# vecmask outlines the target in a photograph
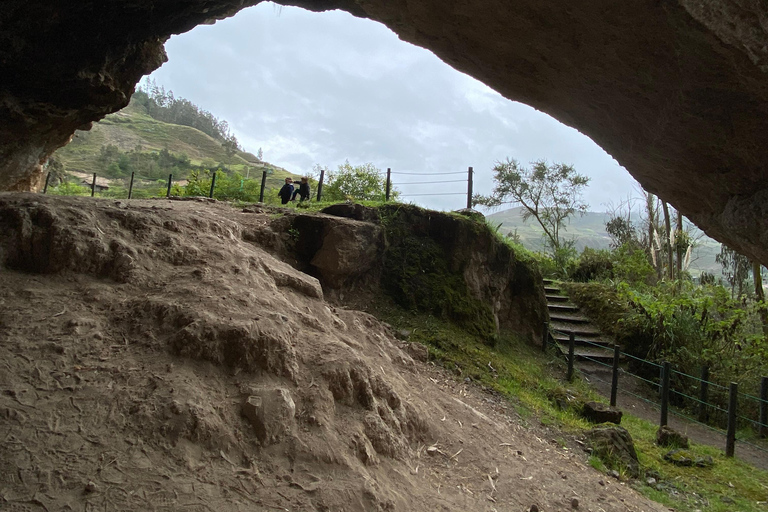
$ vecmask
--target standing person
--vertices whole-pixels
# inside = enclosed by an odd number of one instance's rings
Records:
[[[285,183],[278,193],[278,195],[281,199],[283,205],[287,204],[291,199],[291,198],[294,193],[294,187],[292,183],[292,179],[289,177],[285,179]]]
[[[311,194],[307,176],[302,178],[298,189],[293,193],[292,200],[295,200],[298,194],[300,198],[300,202],[302,202],[309,199]]]

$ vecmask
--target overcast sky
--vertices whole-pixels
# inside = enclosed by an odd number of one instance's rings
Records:
[[[392,168],[393,180],[405,199],[434,209],[457,209],[466,206],[466,182],[410,185],[406,182],[461,180],[463,175],[415,176],[395,172],[427,173],[464,172],[472,165],[475,171],[475,192],[489,194],[492,189],[492,168],[495,162],[510,157],[524,163],[539,159],[568,163],[593,179],[584,197],[595,212],[631,193],[635,181],[617,162],[587,137],[528,106],[508,100],[476,80],[449,67],[429,51],[399,40],[389,29],[375,22],[356,18],[344,12],[314,13],[297,8],[262,3],[231,18],[173,37],[165,46],[170,60],[152,75],[159,84],[227,121],[245,149],[254,153],[262,147],[265,160],[300,175],[311,171],[314,164],[334,168],[348,159],[353,165],[370,162],[382,169]],[[415,194],[454,193],[458,195],[415,196]]]

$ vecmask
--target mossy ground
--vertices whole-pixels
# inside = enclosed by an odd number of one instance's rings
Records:
[[[591,426],[571,408],[561,409],[549,398],[565,391],[581,400],[597,398],[589,386],[578,378],[572,383],[564,382],[565,364],[552,353],[544,354],[536,347],[508,332],[502,332],[495,346],[489,346],[482,337],[428,314],[404,310],[391,301],[383,298],[371,306],[371,311],[398,330],[410,330],[410,340],[428,345],[431,359],[454,373],[457,379],[470,378],[473,382],[500,393],[510,400],[523,420],[531,423],[535,422],[561,429],[563,436],[577,435]],[[669,449],[655,446],[656,425],[625,413],[622,423],[633,438],[644,476],[631,484],[644,495],[677,511],[686,512],[700,511],[723,512],[729,511],[764,512],[768,509],[768,473],[734,458],[726,458],[720,449],[692,443],[689,451],[696,457],[711,456],[715,463],[713,468],[679,467],[664,461],[663,456]],[[600,471],[606,471],[605,464],[591,456],[587,462]],[[650,476],[656,479],[657,484],[647,485]]]

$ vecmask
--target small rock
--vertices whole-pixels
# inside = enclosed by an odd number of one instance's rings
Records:
[[[731,498],[727,496],[721,496],[720,499],[721,502],[727,504],[734,504],[737,502]]]
[[[396,332],[396,336],[400,339],[404,340],[408,340],[411,334],[411,331],[407,329],[401,329],[397,331]]]
[[[654,486],[657,482],[658,481],[654,478],[649,478],[646,480],[646,484],[649,486]]]
[[[676,449],[668,452],[663,456],[664,460],[665,460],[679,466],[693,466],[694,462],[693,456],[687,451],[683,449]]]
[[[607,475],[613,478],[618,479],[620,478],[620,475],[618,471],[614,470],[609,470],[607,473]]]
[[[242,408],[243,415],[248,418],[255,429],[259,441],[264,444],[272,444],[279,441],[283,437],[293,431],[295,420],[295,404],[288,389],[277,387],[256,387],[249,390],[251,394],[245,398]]]
[[[688,437],[680,433],[665,424],[659,428],[656,435],[656,444],[659,446],[688,449],[689,447],[689,442]]]
[[[405,345],[405,351],[415,360],[423,362],[427,362],[429,359],[429,352],[428,347],[420,343],[411,342]]]
[[[470,377],[466,377],[464,380],[464,382],[468,384],[471,383],[471,379]]]
[[[620,424],[623,415],[622,411],[614,407],[593,401],[585,403],[582,409],[582,416],[589,421],[593,423],[609,423]]]
[[[577,498],[573,498],[571,501],[571,507],[574,509],[578,509],[579,507],[579,501]]]
[[[714,466],[714,459],[708,455],[703,457],[699,457],[694,460],[694,466],[704,468],[706,468]]]
[[[598,483],[599,485],[604,486],[605,486],[605,482],[603,480],[599,480]]]
[[[533,504],[529,509],[529,511],[527,512],[539,512],[540,509],[539,508],[536,504]]]
[[[439,451],[436,446],[431,446],[427,448],[427,454],[431,455],[435,455],[440,452]]]
[[[94,481],[90,481],[86,484],[85,488],[85,492],[88,493],[92,493],[97,491],[97,486]]]

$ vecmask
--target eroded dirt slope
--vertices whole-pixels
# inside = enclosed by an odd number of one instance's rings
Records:
[[[527,510],[534,503],[542,510],[567,510],[576,496],[580,510],[608,511],[664,510],[585,465],[583,453],[560,448],[545,429],[525,427],[508,404],[407,355],[419,353],[391,336],[388,327],[367,314],[329,305],[317,281],[242,238],[244,230],[260,233],[274,248],[292,235],[272,230],[275,213],[244,213],[222,204],[162,201],[121,202],[28,195],[0,195],[0,377],[0,509],[18,512],[72,510],[302,511],[409,510]]]

